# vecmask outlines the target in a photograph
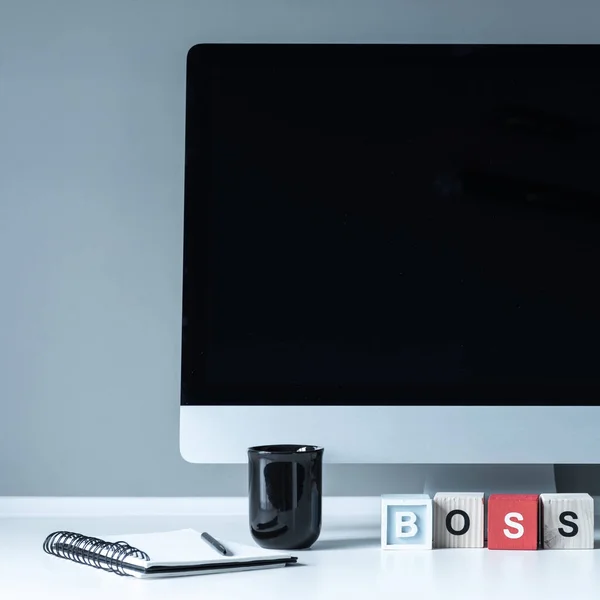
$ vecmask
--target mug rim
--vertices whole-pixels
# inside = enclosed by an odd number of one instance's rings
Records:
[[[268,444],[249,447],[247,453],[252,454],[279,455],[304,455],[314,453],[322,453],[324,449],[320,446],[308,444]]]

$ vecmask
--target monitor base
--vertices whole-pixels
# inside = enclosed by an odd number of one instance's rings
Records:
[[[557,493],[554,472],[554,465],[550,464],[538,465],[519,465],[494,464],[482,465],[454,464],[452,465],[429,465],[424,485],[424,492],[433,498],[436,492],[485,492],[486,499],[491,493],[533,494],[550,493]],[[484,519],[484,538],[487,542],[487,502]]]
[[[438,492],[466,492],[471,491],[484,492],[487,496],[491,493],[556,493],[556,487],[553,464],[538,465],[472,464],[435,465],[426,466],[427,473],[424,485],[424,492],[432,497]]]

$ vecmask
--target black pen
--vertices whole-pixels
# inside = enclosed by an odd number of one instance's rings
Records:
[[[202,539],[206,542],[218,552],[223,555],[228,555],[228,550],[219,542],[209,534],[206,531],[201,534]]]

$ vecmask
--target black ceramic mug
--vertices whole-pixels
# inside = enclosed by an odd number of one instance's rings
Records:
[[[322,490],[322,466],[323,448],[309,445],[267,445],[248,448],[249,474],[249,515],[251,534],[255,542],[263,548],[276,549],[306,549],[315,543],[321,532]]]

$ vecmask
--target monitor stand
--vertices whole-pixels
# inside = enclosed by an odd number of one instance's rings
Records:
[[[424,485],[424,492],[432,497],[438,492],[484,492],[487,496],[491,493],[531,493],[535,494],[556,492],[554,465],[524,465],[516,464],[510,465],[500,464],[496,465],[482,464],[453,464],[451,465],[432,465],[426,466],[427,472]]]

